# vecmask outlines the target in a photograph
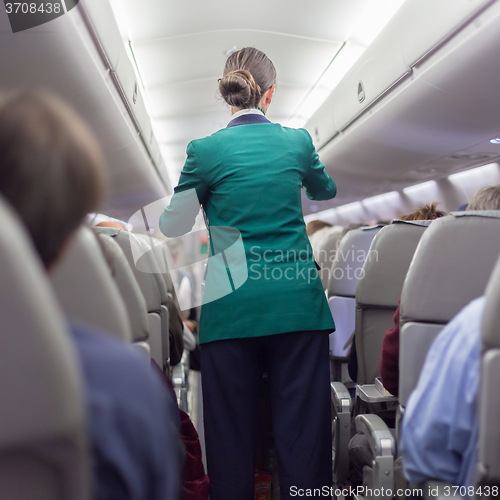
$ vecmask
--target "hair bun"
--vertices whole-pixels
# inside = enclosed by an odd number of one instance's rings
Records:
[[[219,91],[226,102],[231,106],[243,108],[249,107],[255,99],[256,89],[257,85],[251,74],[246,70],[234,70],[225,75],[222,79],[219,80]]]

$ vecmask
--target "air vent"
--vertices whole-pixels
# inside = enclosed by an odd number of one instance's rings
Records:
[[[360,81],[358,85],[358,100],[361,104],[362,103],[365,101],[365,92],[363,83]]]
[[[137,82],[135,82],[133,98],[133,103],[135,104],[137,103],[138,91],[138,86]]]

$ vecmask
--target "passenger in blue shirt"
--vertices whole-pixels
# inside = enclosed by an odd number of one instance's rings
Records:
[[[82,325],[72,325],[69,329],[80,362],[85,390],[89,441],[92,451],[95,500],[179,500],[183,450],[180,438],[180,421],[175,401],[166,390],[160,378],[140,355],[127,346],[98,331],[93,331]],[[0,100],[0,193],[12,206],[20,216],[46,269],[50,271],[71,241],[71,237],[89,212],[97,211],[104,195],[106,168],[96,140],[75,113],[53,96],[40,92],[23,92],[3,96]]]
[[[180,481],[182,464],[179,415],[177,407],[161,381],[139,354],[102,332],[90,329],[82,324],[72,323],[70,329],[84,376],[91,442],[97,499],[171,500],[179,498]]]
[[[481,297],[468,304],[443,330],[434,341],[430,348],[416,388],[411,395],[405,413],[403,424],[402,449],[405,474],[409,481],[417,483],[431,479],[446,481],[456,486],[472,486],[472,475],[478,459],[478,436],[477,399],[480,365],[481,321],[486,298]]]

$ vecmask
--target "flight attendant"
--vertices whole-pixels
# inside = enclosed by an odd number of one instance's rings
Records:
[[[270,59],[256,48],[244,48],[230,55],[219,83],[220,94],[232,109],[232,117],[227,127],[206,138],[188,144],[186,161],[170,204],[160,216],[160,229],[166,236],[175,237],[191,230],[200,203],[206,212],[210,235],[210,255],[200,322],[201,363],[207,464],[211,485],[210,500],[253,500],[262,376],[267,373],[270,388],[273,431],[278,457],[278,469],[282,499],[295,497],[299,489],[323,488],[332,485],[330,388],[328,334],[334,331],[334,324],[322,287],[306,232],[301,205],[301,187],[310,199],[325,200],[335,197],[336,185],[325,169],[306,130],[287,128],[268,120],[265,114],[272,100],[276,84],[276,71]],[[185,204],[195,194],[194,210]]]

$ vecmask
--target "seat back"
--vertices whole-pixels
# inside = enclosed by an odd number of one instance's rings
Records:
[[[320,267],[319,272],[323,287],[323,289],[327,290],[330,277],[330,271],[335,258],[340,237],[343,230],[343,226],[334,226],[320,243],[315,257],[316,261]]]
[[[146,302],[138,284],[122,250],[116,241],[108,235],[97,232],[98,239],[103,250],[105,258],[118,289],[125,304],[132,332],[132,337],[133,343],[147,341],[149,335]]]
[[[355,299],[356,289],[364,262],[368,254],[372,240],[383,226],[356,229],[348,232],[341,240],[331,268],[328,288],[329,304],[332,315],[335,321],[336,331],[330,334],[330,351],[335,358],[345,358],[348,353],[355,327],[356,303]]]
[[[500,257],[496,264],[486,290],[486,301],[482,321],[482,337],[481,370],[478,400],[479,428],[479,459],[476,478],[488,484],[498,484],[500,480],[500,428],[498,424],[498,417],[500,410],[500,392],[498,388],[500,384],[500,300]]]
[[[404,284],[401,300],[400,319],[400,356],[399,401],[401,405],[405,406],[411,393],[416,386],[428,349],[439,332],[466,304],[483,294],[487,283],[500,251],[500,211],[470,211],[453,213],[448,216],[434,221],[423,237],[416,252]]]
[[[156,245],[153,240],[145,235],[136,235],[137,239],[142,245],[145,250],[145,252],[136,263],[136,267],[140,270],[145,271],[149,271],[154,277],[160,293],[160,300],[161,304],[160,308],[161,324],[162,363],[163,369],[170,366],[169,310],[168,309],[168,287],[167,283],[173,288],[172,282],[168,272],[168,267],[161,246]]]
[[[414,253],[421,238],[431,221],[402,221],[396,220],[390,225],[382,228],[372,241],[369,253],[364,263],[361,275],[356,290],[356,315],[355,336],[358,364],[358,384],[373,384],[380,373],[380,362],[383,339],[386,331],[393,326],[393,317],[400,299],[404,281]]]
[[[118,339],[130,342],[132,338],[131,328],[125,305],[107,264],[95,234],[87,227],[81,227],[76,233],[69,247],[56,267],[51,273],[51,280],[58,299],[66,315],[111,334]]]
[[[113,237],[122,250],[138,284],[146,302],[146,306],[148,311],[148,323],[149,337],[148,342],[150,346],[152,358],[162,367],[165,366],[166,360],[164,356],[163,342],[162,339],[165,332],[162,326],[162,295],[158,285],[158,279],[151,270],[155,267],[151,260],[151,256],[150,252],[143,252],[143,243],[135,235],[123,230],[112,228],[97,227],[98,232]],[[144,258],[147,259],[144,270],[140,270],[136,264],[132,247],[134,244],[136,253],[144,254]],[[142,249],[137,253],[137,248]]]
[[[168,246],[163,242],[151,236],[143,235],[141,234],[136,236],[144,242],[145,242],[156,262],[158,267],[157,268],[158,273],[162,276],[166,286],[167,292],[172,294],[175,293],[174,288],[169,270],[173,265],[173,260]]]
[[[90,461],[85,438],[84,394],[76,357],[52,290],[42,267],[17,219],[1,200],[0,203],[0,281],[3,285],[0,289],[0,401],[0,497],[5,500],[35,499],[40,500],[90,500]]]

